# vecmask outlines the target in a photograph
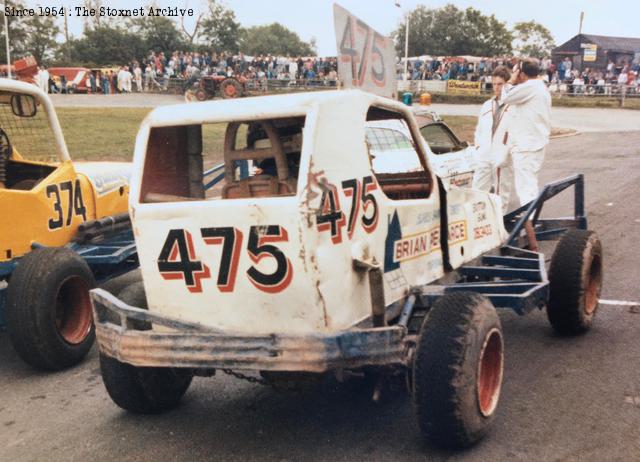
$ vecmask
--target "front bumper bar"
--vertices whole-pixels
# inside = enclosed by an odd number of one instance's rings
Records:
[[[375,328],[355,329],[327,334],[314,333],[289,335],[283,334],[257,335],[235,334],[168,318],[126,304],[102,289],[93,289],[91,293],[98,344],[101,352],[122,362],[143,367],[170,367],[216,369],[221,368],[262,371],[290,371],[323,372],[340,368],[357,368],[367,366],[400,365],[405,361],[405,328],[399,326]],[[162,326],[169,329],[161,331],[149,329],[149,325]],[[148,330],[138,330],[142,324]]]

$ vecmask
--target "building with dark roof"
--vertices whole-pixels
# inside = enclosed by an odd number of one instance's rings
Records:
[[[552,60],[556,64],[568,57],[572,59],[574,68],[581,70],[587,67],[604,70],[611,59],[618,68],[625,64],[630,64],[635,60],[640,60],[640,38],[614,37],[586,34],[578,34],[563,44],[555,48],[552,52]]]

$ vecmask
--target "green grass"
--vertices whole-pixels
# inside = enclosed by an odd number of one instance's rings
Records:
[[[104,160],[117,161],[131,161],[133,154],[136,134],[143,119],[151,110],[146,108],[60,108],[57,111],[67,145],[72,159],[98,161]],[[203,133],[204,143],[205,165],[209,166],[222,161],[222,152],[225,124],[212,124],[206,126]],[[445,123],[450,126],[461,140],[473,143],[474,134],[477,118],[472,116],[442,116]],[[553,128],[552,135],[560,134],[567,131]],[[243,139],[243,134],[239,133],[239,139]]]
[[[601,97],[603,96],[583,97],[564,96],[560,97],[553,97],[552,104],[555,107],[573,107],[596,108],[620,108],[620,99],[613,97]],[[488,99],[491,95],[487,94],[479,95],[463,95],[441,94],[432,94],[432,103],[455,104],[481,104]],[[640,110],[640,97],[627,97],[623,108]],[[418,101],[416,96],[414,100]]]
[[[150,112],[150,108],[57,108],[57,112],[70,155],[75,160],[114,160],[131,161],[136,137],[141,121]]]
[[[117,161],[131,161],[133,154],[136,136],[141,122],[152,109],[146,108],[58,108],[57,112],[71,158],[75,160],[83,160],[100,161],[104,160]],[[224,133],[226,124],[212,124],[206,126],[203,132],[205,160],[210,162],[220,162],[222,158],[222,149]]]
[[[471,116],[443,116],[442,119],[462,141],[468,141],[470,144],[474,142],[475,129],[477,121],[477,117]],[[551,131],[551,135],[552,137],[576,132],[574,130],[554,127]]]
[[[473,144],[476,124],[477,122],[477,117],[471,116],[442,116],[443,120],[462,141],[467,141]]]

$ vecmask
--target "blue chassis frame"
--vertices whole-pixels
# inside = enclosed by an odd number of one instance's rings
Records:
[[[495,251],[484,255],[472,262],[455,270],[457,277],[454,283],[438,282],[415,289],[411,297],[404,302],[399,323],[406,326],[417,299],[428,306],[438,298],[447,293],[462,291],[470,291],[486,295],[497,308],[510,308],[522,316],[536,308],[541,308],[546,304],[549,294],[549,283],[546,272],[544,254],[523,249],[524,241],[520,234],[527,220],[532,220],[538,241],[557,240],[569,228],[587,229],[587,221],[584,204],[584,175],[578,174],[546,185],[536,199],[504,216],[504,224],[509,235],[504,245]],[[540,216],[545,202],[574,185],[574,213],[572,217],[541,219]]]

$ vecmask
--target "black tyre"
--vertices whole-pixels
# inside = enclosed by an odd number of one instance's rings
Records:
[[[440,446],[461,448],[470,446],[485,435],[494,419],[501,389],[503,370],[503,340],[501,324],[494,307],[488,299],[478,294],[461,292],[447,295],[436,302],[429,312],[420,331],[414,364],[414,397],[419,425],[423,435],[427,440]]]
[[[86,355],[94,342],[95,336],[89,292],[95,285],[93,274],[84,260],[69,248],[41,248],[32,251],[21,259],[11,278],[8,288],[6,311],[7,327],[13,346],[21,357],[30,365],[39,369],[58,370],[71,366],[81,361]]]
[[[220,84],[220,93],[223,99],[227,99],[236,98],[241,96],[243,91],[242,85],[237,79],[233,78],[225,78]]]
[[[562,236],[553,254],[549,271],[550,295],[547,307],[548,318],[553,328],[559,333],[565,335],[573,335],[585,332],[591,327],[599,302],[603,278],[603,259],[601,242],[595,232],[583,230],[571,229]]]
[[[191,371],[180,369],[156,367],[137,367],[117,360],[101,353],[100,358],[100,364],[103,381],[108,393],[116,405],[130,412],[146,414],[160,412],[176,407],[189,387],[193,377]],[[142,282],[137,282],[120,291],[119,298],[127,304],[141,308],[148,308]]]

